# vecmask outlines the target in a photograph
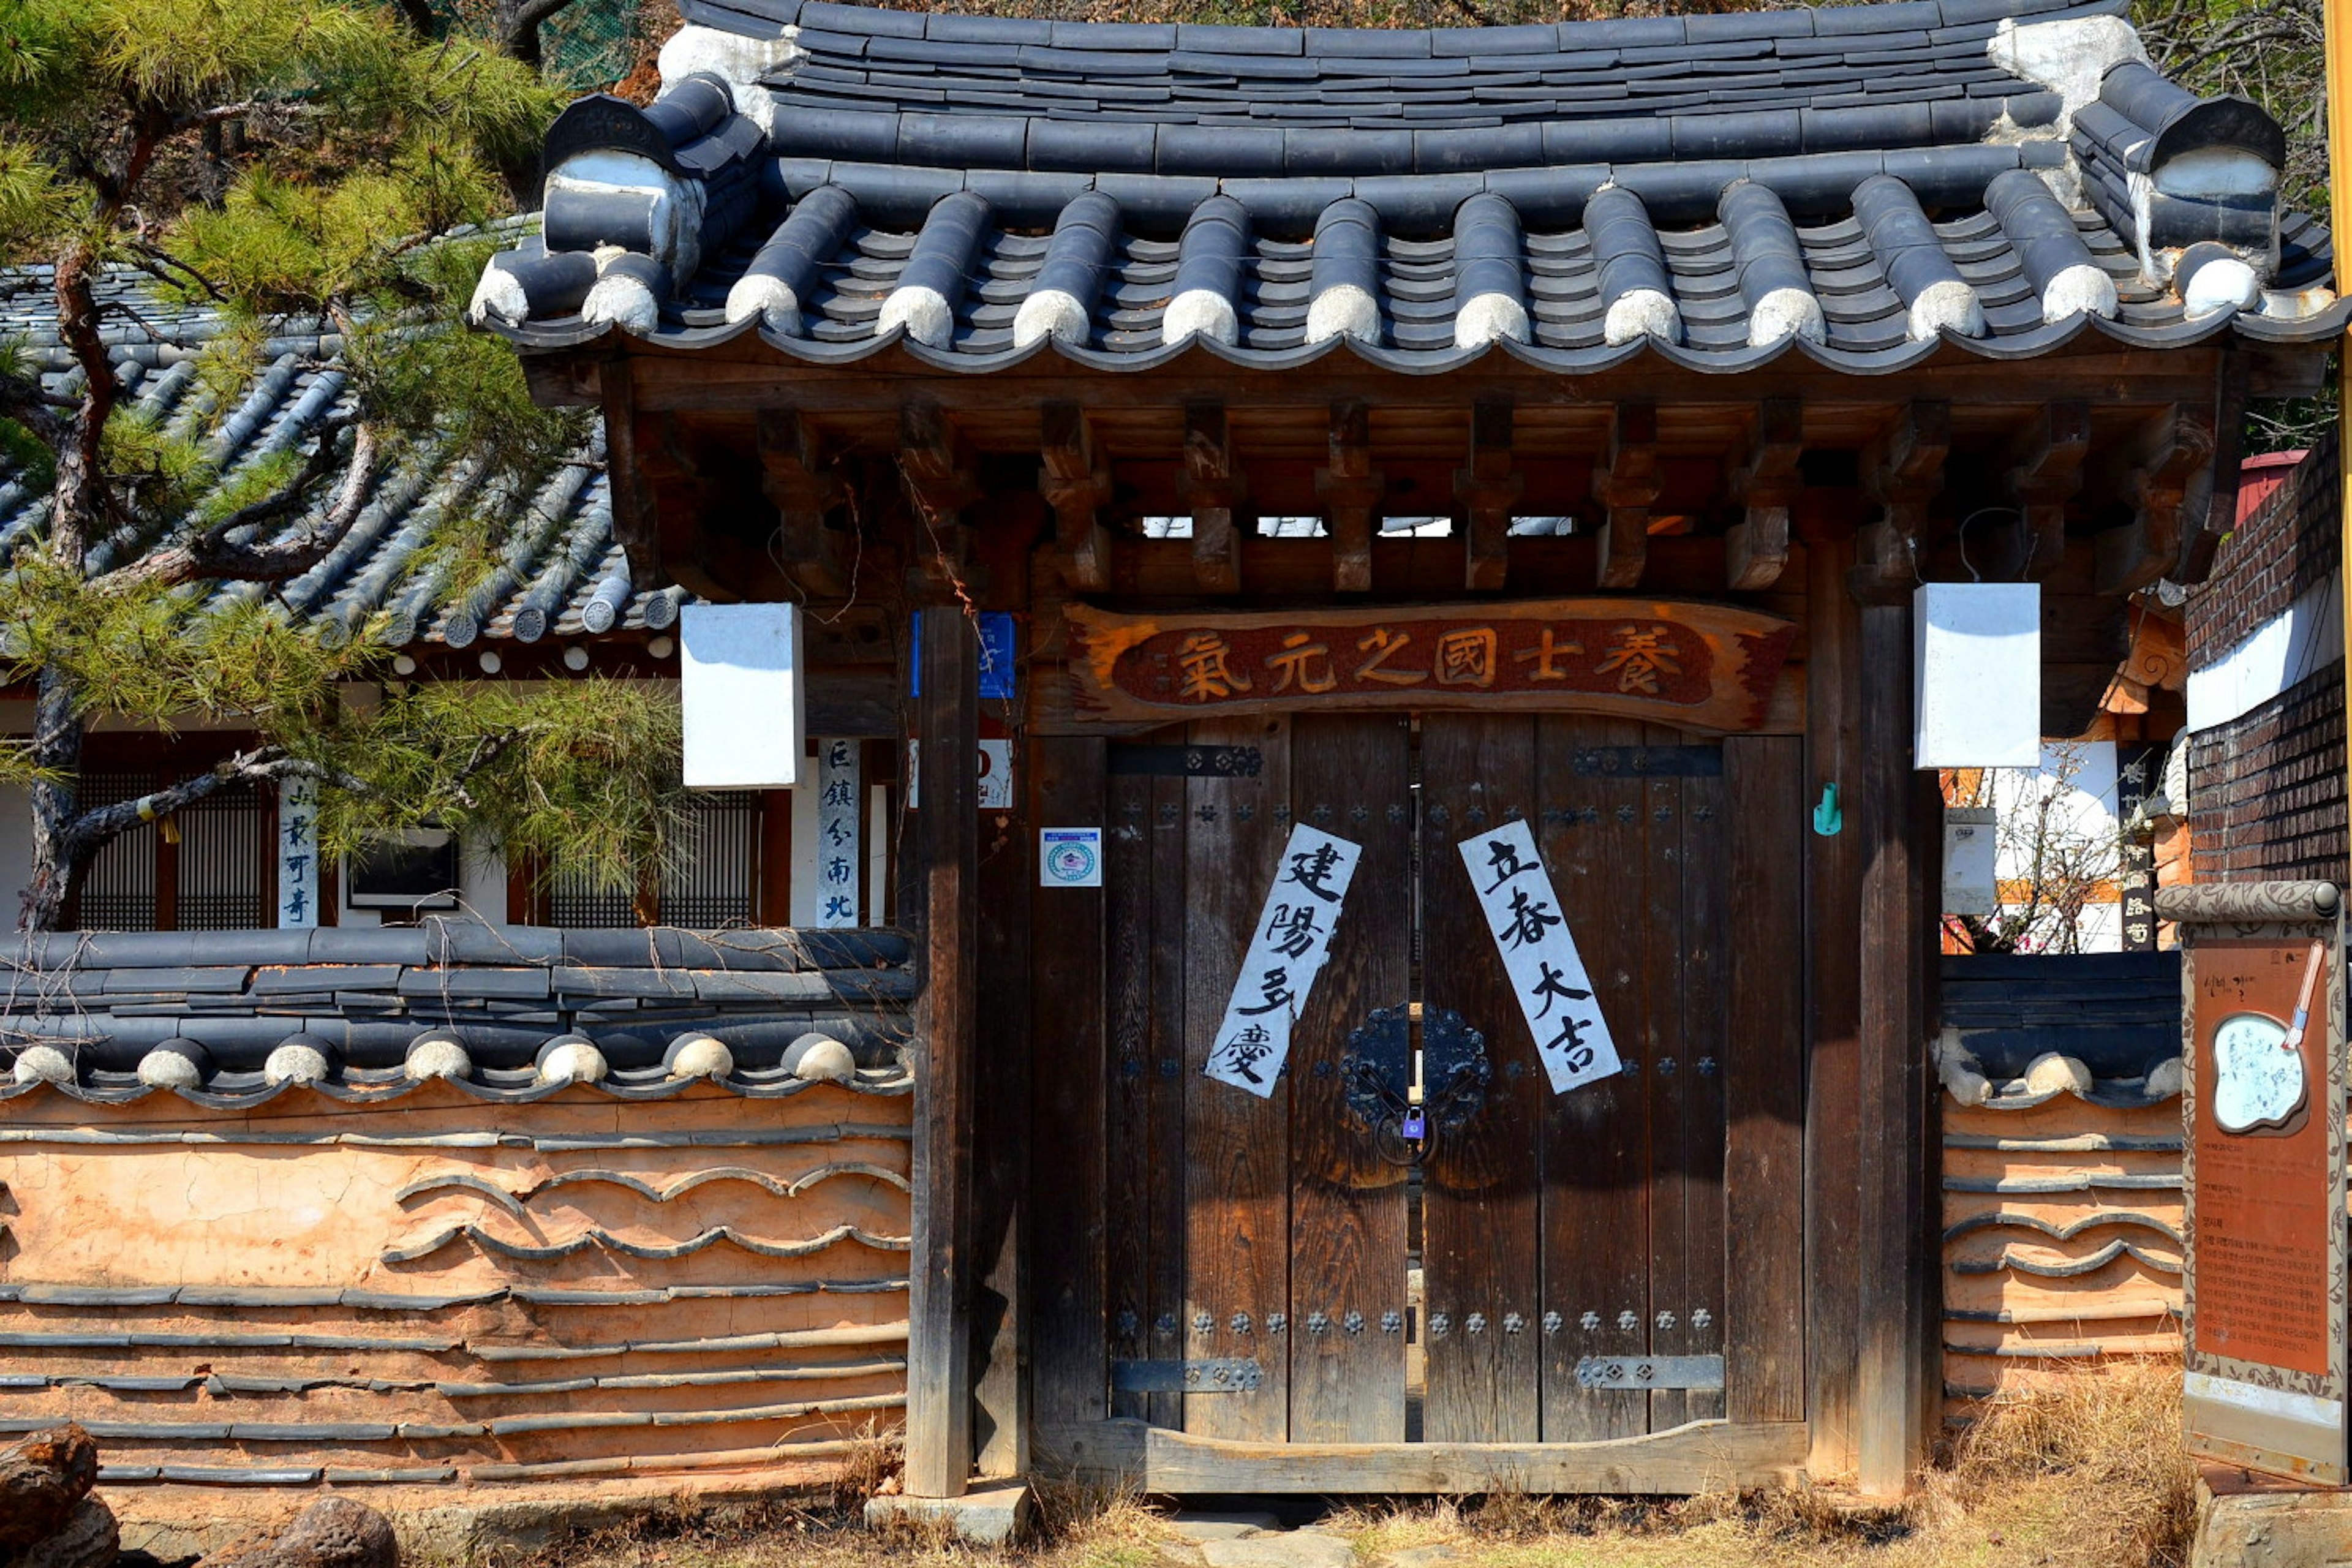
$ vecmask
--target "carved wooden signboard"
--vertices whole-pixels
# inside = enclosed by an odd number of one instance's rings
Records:
[[[1115,721],[1366,707],[1601,712],[1716,732],[1751,730],[1760,725],[1795,629],[1790,622],[1753,611],[1720,605],[1622,598],[1591,598],[1480,605],[1244,614],[1202,612],[1128,615],[1069,606],[1076,710],[1083,715]]]
[[[2269,911],[2242,905],[2265,886],[2182,890],[2238,897],[2237,920],[2185,920],[2184,1113],[2189,1208],[2185,1407],[2192,1453],[2267,1471],[2339,1484],[2346,1479],[2345,1078],[2339,1024],[2343,996],[2333,903],[2323,919],[2252,921],[2242,917]],[[2273,912],[2303,913],[2283,899]],[[2168,913],[2187,901],[2168,898]]]

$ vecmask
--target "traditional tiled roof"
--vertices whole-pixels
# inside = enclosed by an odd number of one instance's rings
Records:
[[[1960,1103],[2004,1110],[2026,1110],[2067,1095],[2109,1109],[2133,1109],[2177,1098],[2181,1091],[2179,954],[2175,952],[2116,954],[1995,955],[1948,958],[1943,963],[1939,1070],[1948,1092]]]
[[[167,1089],[207,1109],[238,1109],[305,1088],[338,1100],[375,1104],[439,1079],[483,1100],[526,1101],[585,1085],[625,1100],[668,1098],[705,1080],[749,1097],[791,1095],[826,1081],[866,1093],[905,1093],[909,1084],[898,1058],[914,987],[906,938],[883,931],[497,929],[462,919],[430,917],[420,927],[51,935],[26,938],[0,958],[0,1100],[52,1088],[83,1100],[117,1103]]]
[[[325,562],[276,591],[291,613],[322,628],[332,642],[367,635],[392,646],[519,641],[669,626],[682,600],[678,588],[637,589],[614,535],[600,426],[586,446],[529,489],[481,482],[479,473],[432,444],[411,447],[384,468],[358,525]],[[273,453],[306,447],[348,394],[339,363],[341,336],[313,321],[285,322],[260,348],[258,363],[240,386],[223,395],[217,376],[200,376],[201,360],[231,329],[219,311],[163,297],[144,275],[124,268],[106,274],[99,288],[112,361],[129,384],[133,410],[203,442],[225,485]],[[20,342],[36,359],[50,390],[69,393],[82,379],[59,337],[47,267],[0,269],[0,340]],[[452,584],[446,553],[423,550],[443,520],[464,510],[483,515],[504,554],[486,581]],[[0,553],[27,538],[47,516],[47,493],[0,462]],[[100,570],[143,546],[123,534],[99,543],[91,563]],[[293,538],[313,523],[316,510],[278,525],[277,537]],[[252,584],[218,588],[221,603],[263,592]]]
[[[2250,103],[2198,100],[2152,71],[2116,0],[1953,0],[1507,27],[1391,31],[1073,23],[926,14],[815,0],[686,0],[688,25],[662,52],[666,91],[646,110],[604,96],[576,102],[549,132],[546,235],[496,258],[476,298],[476,318],[536,347],[576,346],[614,331],[687,348],[754,333],[794,358],[835,363],[897,344],[922,363],[984,371],[1051,350],[1096,368],[1144,368],[1198,344],[1234,361],[1277,368],[1347,345],[1375,363],[1425,372],[1490,348],[1562,372],[1595,371],[1647,353],[1691,368],[1741,371],[1793,350],[1857,373],[1909,365],[1951,343],[1989,357],[2028,356],[2092,331],[2132,345],[2179,345],[2232,331],[2260,341],[2324,342],[2347,313],[2325,288],[2329,242],[2307,218],[2277,211],[2282,132]]]

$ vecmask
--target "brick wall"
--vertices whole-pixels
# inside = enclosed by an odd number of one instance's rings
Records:
[[[2229,537],[2220,549],[2210,579],[2189,596],[2183,610],[2183,626],[2190,669],[2200,669],[2219,660],[2263,623],[2282,613],[2299,595],[2339,570],[2337,439],[2332,431]]]
[[[2320,879],[2347,882],[2345,741],[2343,669],[2335,664],[2230,724],[2193,736],[2190,752],[2194,880]]]
[[[2189,754],[2193,873],[2197,881],[2318,879],[2347,883],[2344,668],[2334,663],[2232,722],[2191,736]],[[2183,614],[2188,656],[2191,670],[2206,668],[2339,567],[2337,444],[2331,433],[2223,545],[2210,580],[2189,596]]]

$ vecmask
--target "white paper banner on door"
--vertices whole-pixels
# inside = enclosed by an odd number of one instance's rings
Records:
[[[1459,847],[1555,1094],[1616,1074],[1622,1065],[1527,822],[1518,819],[1461,842]]]
[[[1263,1098],[1269,1097],[1288,1054],[1292,1026],[1324,963],[1362,847],[1301,825],[1292,830],[1204,1070],[1206,1076]]]

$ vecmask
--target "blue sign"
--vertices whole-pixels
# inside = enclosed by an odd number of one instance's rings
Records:
[[[1016,635],[1013,616],[1008,612],[980,612],[977,616],[981,645],[979,652],[979,696],[984,700],[1012,700],[1015,695]],[[910,666],[912,696],[921,696],[922,625],[925,612],[918,611],[913,614]]]

